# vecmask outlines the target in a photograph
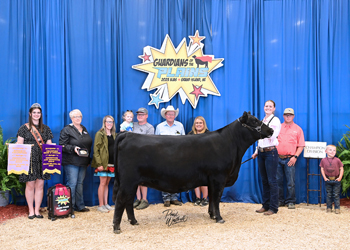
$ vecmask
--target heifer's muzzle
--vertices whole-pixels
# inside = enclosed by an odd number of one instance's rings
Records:
[[[259,133],[260,137],[260,139],[262,139],[262,135],[261,130],[262,132],[262,126],[265,124],[261,121],[260,125],[259,125],[256,127],[252,127],[244,123],[241,123],[239,119],[238,120],[242,125],[243,127],[247,128],[252,131],[254,131],[254,130]],[[271,129],[272,131],[271,135],[267,136],[267,138],[270,138],[272,136],[273,132],[274,131],[270,128],[269,127],[270,131]]]

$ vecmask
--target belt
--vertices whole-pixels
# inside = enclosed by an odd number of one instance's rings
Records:
[[[270,146],[272,147],[259,148],[257,149],[261,152],[266,152],[271,151],[277,148],[274,146]]]
[[[282,159],[290,158],[293,156],[291,155],[279,155],[279,158]]]
[[[329,177],[327,176],[328,179],[334,181],[332,180],[336,180],[339,176],[333,177]]]

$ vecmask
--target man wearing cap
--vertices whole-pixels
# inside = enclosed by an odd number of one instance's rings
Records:
[[[157,125],[155,134],[158,135],[172,135],[176,136],[181,135],[185,135],[183,124],[177,121],[175,121],[175,119],[178,115],[179,111],[179,109],[175,110],[173,106],[169,105],[166,109],[162,108],[161,112],[161,116],[167,120]],[[162,195],[165,207],[169,207],[171,205],[169,204],[180,205],[181,207],[182,203],[176,199],[178,199],[178,193],[170,194],[172,193],[162,192]]]
[[[279,162],[277,172],[277,180],[279,188],[279,206],[289,205],[288,206],[289,209],[295,209],[296,198],[295,193],[295,164],[297,159],[304,149],[305,143],[303,131],[298,125],[293,122],[294,117],[294,110],[291,108],[286,108],[283,115],[284,121],[281,126],[281,130],[278,139],[279,144],[278,144],[277,148],[279,156]],[[283,182],[284,174],[287,182],[287,192],[286,199],[284,199],[284,195]]]
[[[146,134],[153,135],[154,133],[154,127],[150,124],[147,122],[148,114],[148,109],[142,107],[138,109],[137,114],[137,118],[138,122],[134,123],[133,130],[134,133],[142,134]],[[149,205],[147,198],[147,188],[148,187],[139,185],[136,194],[137,198],[133,205],[137,210],[144,209],[148,207]]]

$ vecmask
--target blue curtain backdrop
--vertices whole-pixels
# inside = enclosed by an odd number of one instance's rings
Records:
[[[23,1],[2,0],[0,4],[0,124],[4,130],[5,139],[16,136],[18,128],[28,120],[28,111],[32,103],[39,102],[43,108],[44,123],[50,127],[54,134],[54,142],[58,143],[60,130],[70,122],[69,111],[78,107],[84,115],[82,124],[86,126],[92,137],[102,125],[102,118],[108,114],[114,115],[119,128],[123,111],[130,109],[136,111],[140,106],[149,109],[149,122],[155,126],[163,120],[160,115],[160,109],[170,104],[181,110],[178,119],[185,125],[186,133],[190,131],[195,116],[205,116],[210,130],[221,128],[241,116],[244,111],[250,111],[259,118],[264,118],[263,107],[265,101],[271,99],[276,102],[276,115],[283,121],[282,113],[285,108],[292,107],[296,113],[295,122],[303,128],[306,141],[324,141],[335,145],[346,130],[345,124],[350,125],[349,106],[346,93],[350,93],[350,5],[348,0],[282,0],[219,0],[130,0],[126,1],[116,0],[41,0]],[[189,41],[188,36],[194,35],[196,30],[205,38],[204,52],[224,59],[224,66],[210,74],[221,95],[201,98],[195,111],[187,101],[184,106],[177,95],[169,103],[161,104],[159,109],[147,105],[150,100],[149,92],[140,88],[148,75],[130,67],[142,62],[138,57],[146,46],[160,48],[167,33],[176,47],[184,37]],[[242,165],[238,179],[234,186],[225,189],[222,200],[228,202],[261,202],[261,185],[256,161],[250,161]],[[306,202],[306,159],[300,157],[297,162],[296,181],[297,202]],[[93,169],[89,168],[84,185],[86,205],[98,205],[97,190],[100,181],[93,175]],[[64,173],[45,182],[45,189],[57,183],[65,183]],[[148,197],[151,203],[161,202],[160,191],[150,190]],[[318,160],[310,160],[311,172],[318,172]],[[310,178],[311,188],[319,188],[318,179]],[[310,203],[317,203],[317,192],[310,193]],[[191,193],[183,193],[181,197],[185,201],[191,198]],[[253,153],[253,146],[246,153],[244,161]],[[46,197],[42,205],[46,205]]]

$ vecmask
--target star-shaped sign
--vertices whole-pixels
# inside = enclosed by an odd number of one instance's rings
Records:
[[[149,105],[154,104],[158,110],[159,106],[159,103],[164,101],[159,97],[160,95],[160,93],[157,95],[150,94],[151,99],[153,99],[147,104]]]
[[[200,41],[206,38],[203,36],[199,36],[199,34],[198,29],[195,34],[195,36],[189,36],[189,37],[193,42],[193,44],[197,43],[200,47]]]
[[[142,56],[140,57],[143,58],[144,62],[149,61],[150,61],[150,59],[151,55],[147,55],[146,53]]]
[[[204,44],[200,42],[206,37],[199,36],[198,29],[194,36],[189,36],[191,40],[189,46],[187,46],[185,37],[176,48],[167,34],[160,49],[149,46],[144,47],[143,54],[139,58],[143,60],[143,64],[133,65],[132,68],[149,74],[141,88],[150,91],[157,89],[153,94],[149,94],[152,100],[147,105],[155,105],[158,110],[159,104],[169,102],[178,93],[183,104],[188,100],[194,109],[197,107],[199,97],[207,97],[208,94],[213,95],[220,96],[219,92],[210,76],[211,72],[221,67],[224,59],[220,58],[216,58],[212,55],[207,55],[203,54],[203,50]],[[198,45],[192,46],[197,43]]]
[[[194,91],[190,92],[192,93],[189,93],[195,95],[197,101],[199,97],[201,94],[202,96],[204,95],[201,91],[202,85],[199,87],[198,88],[194,85],[193,84]]]

